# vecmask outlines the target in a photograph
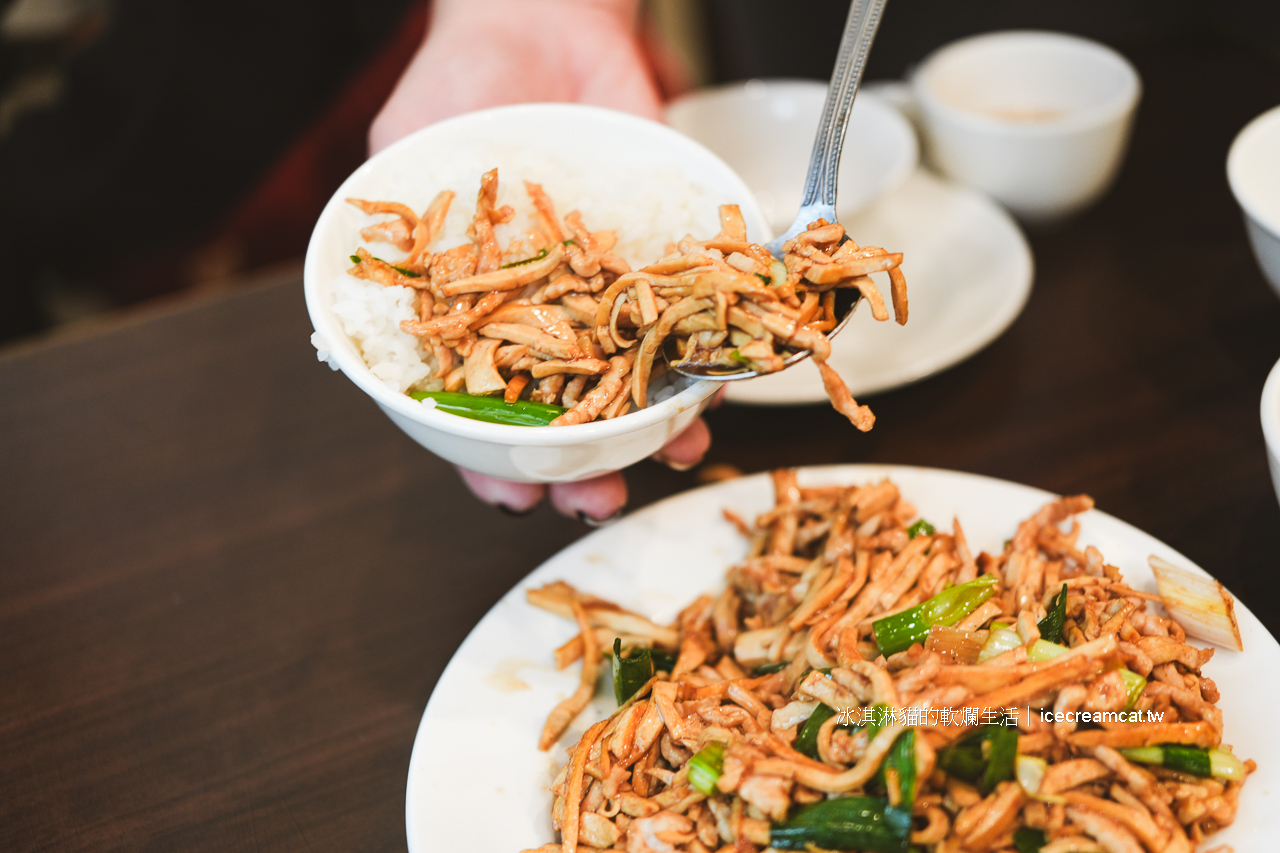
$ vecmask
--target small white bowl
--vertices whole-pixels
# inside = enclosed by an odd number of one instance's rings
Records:
[[[334,282],[351,266],[348,257],[361,243],[358,232],[370,219],[344,200],[349,197],[399,201],[421,211],[442,188],[458,192],[435,248],[457,245],[472,214],[481,173],[499,167],[499,204],[511,203],[519,212],[508,233],[522,233],[528,226],[522,179],[542,183],[561,215],[576,207],[593,230],[631,226],[629,233],[620,229],[618,250],[634,265],[658,258],[666,244],[689,234],[709,237],[719,231],[718,204],[740,205],[752,240],[768,240],[770,232],[746,185],[723,161],[697,143],[659,123],[601,108],[564,104],[524,104],[469,113],[425,128],[376,154],[347,179],[326,205],[313,232],[304,266],[305,295],[320,354],[370,396],[396,424],[418,443],[450,462],[484,474],[524,482],[561,482],[578,480],[621,469],[652,454],[693,421],[719,386],[714,382],[697,382],[665,401],[615,419],[565,427],[521,427],[476,421],[434,410],[410,398],[372,372],[332,311]],[[391,261],[401,255],[383,243],[369,248]]]
[[[1276,107],[1257,117],[1242,129],[1231,146],[1227,161],[1227,175],[1232,192],[1245,214],[1246,228],[1258,262],[1271,286],[1280,294],[1280,107]]]
[[[1101,196],[1112,183],[1122,162],[1141,89],[1139,75],[1124,57],[1102,44],[1064,33],[1033,31],[1005,31],[974,36],[946,45],[929,56],[912,77],[912,87],[922,124],[927,160],[945,175],[987,193],[1026,221],[1054,220],[1075,213]]]
[[[1280,362],[1277,363],[1270,373],[1263,389],[1260,408],[1261,422],[1267,449],[1269,466],[1274,486],[1280,500]]]
[[[752,80],[699,91],[679,98],[666,109],[666,120],[676,129],[709,147],[727,162],[747,181],[775,233],[788,228],[798,211],[803,194],[809,157],[827,93],[827,84],[803,80]],[[859,92],[851,113],[840,164],[837,209],[840,218],[850,217],[906,181],[918,163],[918,143],[909,122],[894,108],[870,92]]]

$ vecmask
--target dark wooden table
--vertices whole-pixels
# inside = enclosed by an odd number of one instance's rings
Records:
[[[465,634],[506,588],[585,529],[544,509],[516,520],[470,500],[450,468],[407,440],[352,384],[315,362],[299,283],[291,281],[171,306],[84,336],[23,348],[0,361],[0,850],[392,850],[404,848],[404,784],[415,727],[440,671]],[[1167,41],[1122,46],[1145,76],[1146,95],[1126,172],[1105,203],[1055,232],[1032,234],[1038,281],[1023,317],[992,347],[947,373],[872,400],[880,420],[871,435],[858,435],[824,406],[763,410],[727,407],[710,415],[717,441],[709,459],[754,471],[781,465],[866,461],[920,464],[984,473],[1062,492],[1089,491],[1101,507],[1165,540],[1219,576],[1275,631],[1280,628],[1277,552],[1280,512],[1268,478],[1257,409],[1264,376],[1280,354],[1280,304],[1255,267],[1223,175],[1226,148],[1239,126],[1280,99],[1280,64],[1232,44]],[[634,507],[694,485],[695,477],[643,463],[629,472]]]

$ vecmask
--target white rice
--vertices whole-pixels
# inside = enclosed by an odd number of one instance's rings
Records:
[[[687,235],[709,237],[719,230],[717,201],[675,168],[609,172],[608,181],[594,180],[550,155],[495,146],[444,166],[417,164],[413,171],[388,170],[360,190],[370,199],[399,201],[422,211],[442,188],[456,192],[439,239],[431,247],[437,251],[467,242],[466,231],[472,217],[481,174],[495,163],[520,163],[524,168],[503,167],[499,174],[498,205],[510,204],[517,212],[512,221],[495,229],[500,245],[505,246],[514,238],[524,237],[534,226],[534,214],[522,181],[526,178],[542,184],[561,217],[571,210],[579,210],[587,227],[595,231],[613,229],[619,234],[615,251],[637,268],[660,258],[668,245]],[[332,279],[330,309],[374,375],[396,392],[442,389],[443,379],[432,375],[434,360],[418,338],[401,330],[400,321],[416,319],[412,288],[390,287],[344,274]],[[387,243],[363,244],[358,229],[376,220],[351,207],[350,252],[358,245],[394,263],[401,254]],[[693,381],[671,372],[650,385],[650,406],[668,399],[691,385]]]

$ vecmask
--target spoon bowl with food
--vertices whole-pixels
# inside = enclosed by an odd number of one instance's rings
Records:
[[[839,161],[849,117],[885,0],[855,0],[851,5],[814,143],[801,206],[792,225],[782,235],[762,246],[718,246],[723,251],[734,250],[725,260],[735,268],[758,275],[779,297],[775,305],[759,299],[729,317],[733,338],[752,337],[751,342],[728,351],[711,352],[676,341],[669,342],[664,352],[672,368],[687,376],[722,381],[740,380],[778,371],[813,356],[834,405],[861,429],[868,429],[873,421],[868,409],[856,405],[843,382],[825,362],[830,350],[829,338],[842,329],[863,297],[868,299],[876,321],[889,317],[878,289],[869,276],[876,271],[890,274],[893,306],[898,324],[906,323],[908,310],[905,279],[900,268],[903,255],[875,247],[861,248],[836,221],[835,207]],[[763,346],[757,327],[776,339],[777,346]]]

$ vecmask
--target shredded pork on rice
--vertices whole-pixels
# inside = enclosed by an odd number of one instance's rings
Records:
[[[667,256],[637,271],[613,251],[618,236],[612,231],[590,231],[576,210],[561,218],[539,184],[524,183],[535,213],[533,229],[502,248],[493,229],[516,216],[511,206],[497,207],[497,169],[484,173],[467,243],[440,252],[431,252],[455,193],[443,190],[420,217],[400,202],[348,200],[368,214],[393,216],[361,230],[365,242],[385,242],[408,254],[391,264],[359,248],[349,275],[416,292],[417,319],[402,321],[401,329],[418,338],[430,374],[414,382],[413,389],[502,396],[508,402],[526,399],[568,408],[552,425],[568,425],[617,417],[650,403],[651,385],[668,370],[662,347],[672,340],[679,363],[731,372],[748,368],[763,374],[780,370],[788,353],[811,349],[834,407],[864,432],[875,423],[870,409],[857,403],[837,373],[825,363],[831,348],[825,333],[836,327],[835,291],[851,287],[868,300],[875,320],[888,320],[888,310],[870,273],[888,272],[896,321],[905,324],[909,311],[900,255],[853,242],[840,225],[819,220],[786,245],[780,262],[761,245],[749,242],[741,213],[735,204],[720,207],[721,232],[710,240],[684,239],[668,247]]]
[[[666,650],[676,657],[669,674],[661,670],[611,716],[586,730],[552,784],[552,821],[562,840],[537,849],[546,853],[607,849],[644,853],[756,851],[771,846],[771,829],[810,804],[866,793],[900,806],[905,795],[886,756],[904,734],[912,731],[916,785],[901,850],[1013,852],[1015,832],[1043,832],[1042,853],[1191,851],[1202,839],[1233,821],[1244,777],[1256,765],[1236,760],[1237,781],[1201,776],[1127,759],[1120,750],[1169,743],[1224,750],[1217,688],[1200,670],[1213,653],[1187,644],[1181,625],[1146,608],[1157,596],[1132,589],[1093,546],[1080,549],[1074,515],[1093,507],[1088,496],[1063,497],[1020,524],[999,555],[971,554],[958,520],[950,534],[909,524],[916,513],[890,481],[852,487],[799,487],[793,470],[773,472],[777,505],[749,524],[725,510],[750,543],[747,558],[729,570],[723,593],[700,596],[667,627],[559,582],[528,593],[531,603],[576,620],[580,634],[555,653],[560,669],[585,656],[581,688],[548,718],[539,746],[549,750],[591,698],[600,661],[620,636],[624,648]],[[933,626],[924,642],[883,658],[871,624],[957,587],[990,576],[994,594],[951,627]],[[1018,776],[987,786],[948,772],[947,750],[994,720],[1016,734]],[[709,797],[691,782],[692,757],[718,742],[724,763]],[[1031,659],[1050,607],[1062,612],[1058,657]],[[1125,712],[1121,722],[1056,722],[1051,712]],[[839,710],[810,735],[812,757],[797,750],[808,718],[822,707]],[[979,664],[994,630],[1012,634],[1009,647]],[[888,706],[891,715],[869,741],[865,722],[874,706]],[[1065,584],[1065,610],[1055,598]],[[1125,693],[1136,679],[1142,692]],[[1024,766],[1039,772],[1023,780]]]

